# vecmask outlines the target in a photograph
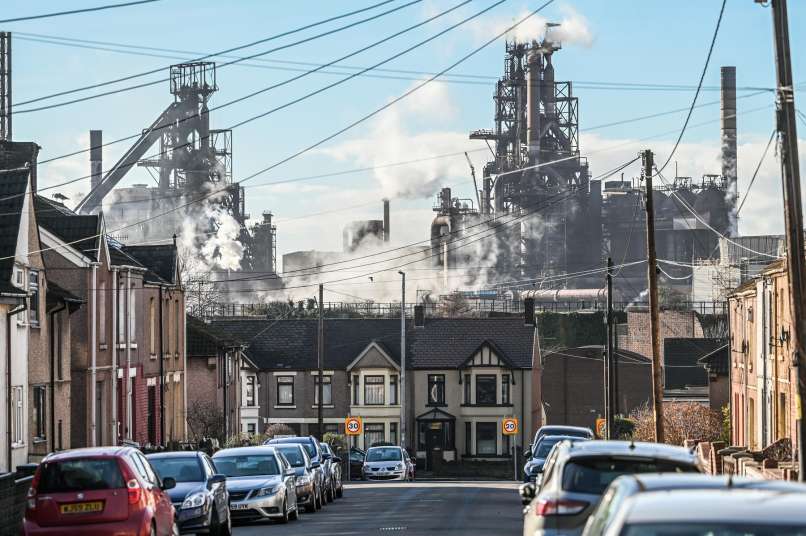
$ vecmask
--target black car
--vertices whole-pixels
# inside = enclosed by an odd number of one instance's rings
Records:
[[[176,512],[177,523],[181,533],[209,534],[213,536],[228,536],[231,532],[231,522],[228,502],[229,496],[226,485],[226,476],[216,472],[210,458],[204,452],[167,452],[148,455],[147,458],[161,479],[174,478],[177,486],[167,491]]]
[[[333,451],[329,444],[325,443],[321,443],[324,457],[328,457],[332,494],[334,498],[341,498],[343,495],[342,468],[341,464],[342,460]]]
[[[362,450],[356,447],[351,447],[349,453],[349,480],[361,480],[362,476],[362,470],[365,459],[366,453]]]
[[[301,444],[305,449],[311,459],[317,489],[319,495],[317,500],[321,508],[326,502],[326,492],[329,486],[328,475],[323,464],[324,460],[322,450],[319,441],[313,436],[296,436],[292,437],[273,438],[265,441],[264,445],[276,446],[286,444]]]

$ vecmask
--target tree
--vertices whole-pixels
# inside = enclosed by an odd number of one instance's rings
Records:
[[[285,424],[281,423],[274,423],[267,426],[263,434],[266,439],[271,439],[276,436],[291,435],[296,435],[296,432],[289,426]]]
[[[695,402],[664,402],[664,410],[665,442],[669,444],[683,445],[686,440],[713,441],[719,440],[723,433],[722,413],[713,410],[706,406]],[[630,413],[630,420],[634,423],[633,440],[654,442],[654,424],[652,410],[647,403]]]
[[[441,316],[448,318],[457,318],[474,316],[473,308],[468,302],[465,296],[459,291],[455,291],[444,297],[441,304]]]
[[[214,438],[223,441],[224,437],[224,413],[213,401],[195,401],[187,408],[187,422],[191,436],[196,443],[205,438]]]

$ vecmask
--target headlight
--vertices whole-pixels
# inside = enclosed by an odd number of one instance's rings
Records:
[[[257,497],[264,496],[272,495],[278,492],[281,486],[279,485],[274,485],[276,486],[272,486],[259,489],[256,495]]]
[[[207,494],[203,492],[196,492],[186,497],[180,509],[187,509],[198,508],[206,505],[207,501]]]
[[[310,475],[303,475],[296,478],[296,484],[299,485],[306,485],[312,482]]]
[[[395,470],[399,471],[403,470],[403,464],[398,464],[395,466]]]

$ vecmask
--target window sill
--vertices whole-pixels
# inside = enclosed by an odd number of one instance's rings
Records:
[[[430,403],[426,404],[426,407],[445,407],[449,406],[445,403]]]
[[[99,349],[102,350],[107,350],[108,347],[106,343],[100,343],[99,345]]]
[[[474,404],[470,404],[464,403],[460,405],[462,406],[460,407],[511,407],[515,406],[511,403],[499,404],[480,404],[478,403]]]
[[[28,324],[31,329],[40,329],[41,327],[40,323],[36,322],[32,322]]]
[[[35,445],[40,444],[47,443],[47,438],[41,437],[35,437],[32,442]]]
[[[275,404],[274,409],[296,409],[296,405],[276,405]]]
[[[117,346],[118,349],[126,349],[126,344],[124,343],[118,343]],[[137,349],[137,343],[130,343],[129,348],[132,349]]]
[[[324,409],[333,409],[335,406],[332,404],[323,404],[322,407]],[[319,406],[315,404],[310,407],[313,409],[318,409]]]
[[[153,353],[150,354],[150,358],[151,360],[155,360],[157,359],[157,355]]]
[[[16,442],[11,444],[12,449],[18,449],[23,448],[26,446],[25,442]]]

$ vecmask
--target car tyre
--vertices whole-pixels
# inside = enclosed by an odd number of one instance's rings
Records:
[[[336,491],[336,497],[338,498],[342,498],[343,496],[343,485],[341,485]]]
[[[288,508],[287,499],[284,499],[282,507],[282,517],[277,521],[281,524],[285,524],[288,523],[289,519],[289,515]]]
[[[215,513],[213,519],[211,523],[210,536],[231,536],[231,517],[227,516],[227,522],[222,524],[217,513]]]
[[[289,519],[294,520],[296,520],[295,521],[299,519],[299,506],[300,505],[296,504],[293,510],[289,515]]]

